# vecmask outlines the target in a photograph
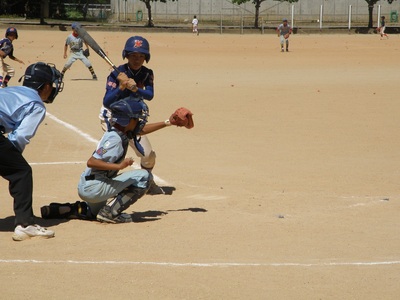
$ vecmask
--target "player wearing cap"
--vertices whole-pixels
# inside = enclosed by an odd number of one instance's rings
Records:
[[[16,27],[10,27],[6,29],[5,38],[0,40],[0,57],[2,65],[2,71],[0,74],[0,88],[7,87],[9,81],[15,74],[15,70],[9,65],[4,62],[4,59],[8,56],[9,58],[22,64],[24,64],[24,62],[14,56],[14,52],[13,41],[18,38],[18,33]]]
[[[70,55],[68,59],[61,72],[62,76],[64,76],[65,72],[69,69],[76,60],[80,60],[89,70],[92,76],[93,80],[97,80],[97,76],[94,71],[94,70],[90,61],[87,57],[89,52],[88,44],[80,38],[76,29],[80,24],[76,22],[71,24],[72,32],[67,38],[65,42],[64,49],[64,60],[67,56],[68,45],[70,48]],[[85,43],[87,56],[84,55],[83,47],[83,43]]]
[[[128,62],[118,67],[119,72],[114,70],[107,78],[106,91],[103,101],[103,105],[99,115],[102,127],[105,131],[110,129],[109,119],[110,115],[110,105],[115,102],[129,97],[138,101],[144,102],[144,100],[151,101],[154,96],[154,74],[152,70],[144,66],[144,62],[148,63],[150,59],[150,46],[148,41],[142,36],[132,36],[126,42],[122,54],[123,59],[127,59]],[[141,147],[139,150],[131,141],[131,146],[137,156],[141,158],[140,163],[141,167],[151,172],[155,166],[156,158],[156,154],[147,136],[141,137]],[[149,190],[149,194],[162,194],[165,192],[153,182]]]
[[[284,44],[286,47],[286,52],[290,51],[289,50],[289,37],[292,32],[292,28],[291,27],[288,23],[288,21],[285,17],[283,20],[283,23],[278,26],[276,30],[278,34],[278,37],[280,37],[280,40],[281,52],[284,52]]]
[[[15,224],[15,229],[12,238],[16,241],[21,241],[28,238],[39,236],[48,238],[54,236],[54,231],[39,226],[34,223],[34,217],[32,207],[32,198],[33,188],[32,169],[25,159],[22,154],[26,146],[34,135],[45,116],[46,110],[44,103],[52,103],[57,94],[63,90],[63,84],[60,72],[56,69],[54,65],[39,62],[28,66],[23,77],[23,86],[9,87],[0,91],[0,176],[9,181],[9,191],[14,200]]]

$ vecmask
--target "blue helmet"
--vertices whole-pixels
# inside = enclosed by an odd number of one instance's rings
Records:
[[[18,39],[18,33],[16,28],[14,27],[10,27],[8,28],[7,29],[5,34],[5,38],[6,37],[11,34],[14,33],[16,35],[16,39]]]
[[[110,122],[118,124],[124,127],[128,125],[131,119],[138,119],[137,125],[132,131],[126,132],[128,138],[132,139],[137,150],[144,156],[144,149],[140,143],[140,139],[137,137],[147,122],[148,112],[148,107],[144,102],[137,98],[128,97],[114,103],[110,106],[112,117]]]
[[[38,62],[29,66],[28,66],[23,76],[18,80],[21,81],[24,77],[23,86],[29,87],[33,89],[38,90],[46,83],[51,83],[53,87],[52,92],[48,98],[45,102],[51,104],[59,92],[63,91],[63,85],[61,73],[57,70],[54,64],[47,64],[43,62]]]
[[[125,58],[131,53],[137,52],[145,55],[145,59],[147,63],[149,62],[150,58],[150,47],[148,41],[144,38],[140,36],[134,36],[132,37],[131,37],[127,40],[123,51],[122,50],[122,55],[123,59]]]
[[[71,26],[72,28],[73,29],[77,29],[75,28],[81,27],[80,23],[76,22],[73,22]]]

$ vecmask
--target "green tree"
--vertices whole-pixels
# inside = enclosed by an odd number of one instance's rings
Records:
[[[234,4],[242,5],[240,4],[246,3],[252,1],[252,2],[255,6],[255,19],[254,26],[255,28],[259,28],[259,12],[262,1],[263,2],[267,0],[232,0],[230,1]],[[279,0],[277,1],[284,2],[290,2],[288,3],[298,2],[298,0]]]
[[[369,17],[368,28],[373,28],[373,13],[374,5],[380,0],[365,0],[368,4]],[[392,4],[393,1],[397,1],[395,0],[388,0],[386,1],[390,4]]]
[[[148,20],[147,27],[153,27],[154,25],[152,19],[151,2],[156,2],[158,1],[166,4],[167,0],[140,0],[140,1],[145,3],[148,13]],[[173,2],[175,1],[179,1],[177,0],[168,0]]]

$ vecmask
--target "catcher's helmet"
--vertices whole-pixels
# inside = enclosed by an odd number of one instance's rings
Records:
[[[150,58],[150,47],[148,41],[144,38],[140,36],[134,36],[132,37],[131,37],[127,40],[123,51],[122,50],[122,55],[123,59],[125,58],[131,53],[137,52],[145,55],[145,59],[147,63],[149,62]]]
[[[13,33],[16,35],[16,39],[18,39],[18,33],[16,28],[14,27],[11,27],[7,28],[5,35],[5,37],[6,37]]]
[[[128,97],[114,103],[110,107],[112,116],[111,123],[116,123],[124,127],[128,125],[131,119],[138,119],[137,125],[133,130],[125,133],[129,139],[132,139],[137,150],[144,156],[144,149],[140,143],[140,137],[138,140],[138,136],[147,122],[148,112],[148,107],[144,102],[137,98]]]
[[[147,122],[148,113],[148,109],[146,104],[142,101],[140,99],[131,97],[127,97],[114,103],[110,106],[112,117],[112,122],[116,123],[122,126],[127,126],[131,119],[138,119],[141,126],[140,131]]]
[[[18,80],[20,81],[24,77],[23,86],[29,87],[33,89],[38,90],[46,83],[51,83],[53,87],[52,93],[45,102],[48,103],[52,103],[57,94],[63,90],[63,85],[61,73],[57,70],[54,64],[47,64],[42,62],[38,62],[29,66],[28,66],[26,70],[24,75]]]

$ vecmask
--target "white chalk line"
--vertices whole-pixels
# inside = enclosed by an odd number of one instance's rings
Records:
[[[21,260],[13,259],[7,260],[1,259],[0,263],[9,263],[32,264],[57,264],[72,265],[76,264],[81,265],[142,265],[155,266],[178,267],[330,267],[353,266],[371,266],[394,265],[399,265],[400,261],[386,261],[364,262],[344,262],[298,263],[229,263],[231,262],[223,263],[190,263],[168,262],[150,262],[128,261],[88,261],[66,260]]]
[[[47,112],[46,115],[49,118],[53,120],[63,126],[73,131],[84,138],[88,141],[97,144],[98,142],[98,140],[85,133],[78,128],[74,126],[59,119],[53,115]]]
[[[71,162],[39,162],[41,163],[37,162],[29,163],[31,165],[55,165],[72,164],[84,164],[87,162],[83,161],[73,161]]]

